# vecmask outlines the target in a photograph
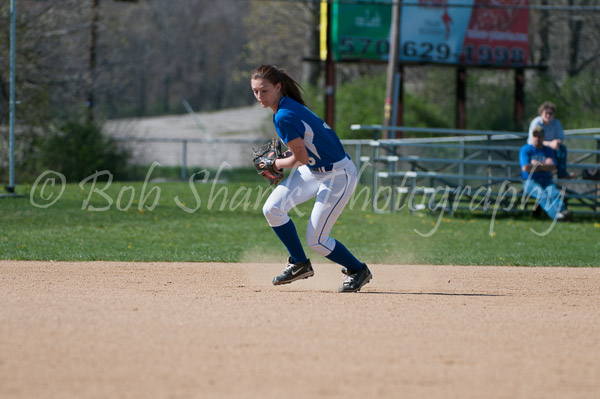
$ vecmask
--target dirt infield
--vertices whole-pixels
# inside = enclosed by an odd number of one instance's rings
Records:
[[[599,398],[600,390],[600,268],[538,268],[372,265],[374,280],[358,294],[335,293],[343,278],[337,267],[328,263],[315,265],[316,277],[276,288],[269,281],[280,271],[281,265],[203,263],[17,262],[0,260],[0,398],[276,398]]]

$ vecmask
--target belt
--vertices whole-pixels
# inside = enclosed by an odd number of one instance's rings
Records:
[[[331,171],[340,163],[346,159],[350,159],[349,155],[347,153],[344,158],[341,160],[337,162],[327,165],[318,167],[314,166],[316,167],[309,166],[310,171],[318,172],[322,173]]]
[[[333,164],[330,164],[330,165],[318,167],[309,167],[310,170],[316,172],[325,173],[323,172],[328,172],[332,170],[333,170]]]

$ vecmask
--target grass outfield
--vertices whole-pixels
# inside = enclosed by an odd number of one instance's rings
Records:
[[[89,181],[81,187],[77,184],[59,185],[59,179],[35,186],[16,186],[21,198],[0,198],[0,258],[19,260],[205,261],[240,262],[283,262],[287,254],[267,224],[261,210],[263,201],[270,192],[262,182],[188,184],[183,182],[167,183],[107,183]],[[331,234],[367,263],[469,265],[506,265],[597,266],[600,249],[600,220],[582,217],[573,222],[553,225],[550,220],[521,215],[463,213],[452,217],[426,212],[413,215],[406,209],[393,214],[375,213],[371,211],[368,187],[361,187],[336,224]],[[290,213],[302,238],[312,203],[308,202]]]

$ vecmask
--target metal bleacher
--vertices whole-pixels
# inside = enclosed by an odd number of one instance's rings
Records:
[[[358,145],[357,150],[359,168],[364,171],[367,165],[372,167],[372,209],[379,212],[395,212],[407,206],[411,212],[423,210],[435,211],[442,207],[450,214],[459,211],[487,212],[491,211],[522,212],[537,208],[534,199],[523,194],[521,174],[518,158],[519,150],[526,141],[527,133],[453,129],[443,129],[404,127],[387,127],[379,125],[352,125],[351,130],[373,131],[374,140],[346,141],[350,144]],[[557,187],[564,190],[564,201],[574,214],[600,216],[600,181],[580,178],[583,170],[597,170],[600,166],[600,129],[565,130],[568,153],[568,170],[574,172],[577,177],[573,179],[554,179]],[[430,137],[398,139],[378,139],[384,129],[390,132],[393,138],[398,131],[422,134]]]

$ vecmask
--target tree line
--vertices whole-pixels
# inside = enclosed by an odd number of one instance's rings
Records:
[[[17,89],[21,110],[40,119],[47,119],[90,106],[89,95],[91,91],[98,116],[106,117],[139,116],[183,112],[182,101],[187,100],[195,110],[220,109],[248,104],[252,100],[247,83],[247,73],[257,64],[268,62],[284,66],[305,82],[317,85],[321,77],[322,65],[304,60],[318,58],[319,16],[319,0],[283,1],[247,0],[84,0],[67,0],[55,1],[17,0]],[[549,66],[546,72],[558,85],[566,77],[597,69],[600,53],[600,12],[530,10],[531,64]],[[8,112],[9,6],[8,1],[0,5],[0,106],[0,124],[6,124]],[[339,64],[339,83],[381,70],[379,66]],[[595,5],[594,0],[530,0],[531,5]]]
[[[267,0],[17,0],[16,61],[17,123],[20,136],[18,157],[22,162],[36,152],[40,133],[64,121],[85,120],[92,106],[95,119],[99,121],[109,118],[184,113],[183,101],[187,101],[195,112],[243,106],[254,102],[248,85],[249,72],[260,63],[272,63],[283,67],[313,90],[316,96],[322,96],[324,84],[324,68],[322,64],[306,60],[318,58],[320,1],[312,0],[283,1]],[[547,69],[527,71],[528,90],[540,90],[542,82],[548,95],[559,94],[565,90],[565,82],[580,81],[573,89],[589,109],[597,108],[597,87],[600,56],[600,12],[569,10],[530,9],[530,64],[547,66]],[[3,1],[0,6],[0,170],[4,172],[7,156],[7,129],[9,113],[9,1]],[[337,64],[337,85],[342,87],[385,72],[385,64]],[[595,0],[529,0],[530,5],[594,6]],[[428,74],[417,68],[406,75],[409,90],[420,90]],[[348,101],[358,102],[361,98],[353,98]]]

